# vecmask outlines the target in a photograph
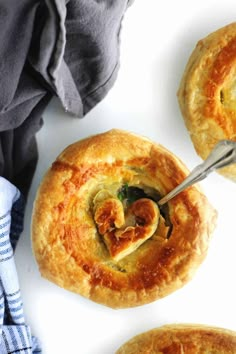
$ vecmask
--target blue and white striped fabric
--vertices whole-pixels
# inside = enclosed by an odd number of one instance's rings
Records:
[[[14,258],[14,250],[23,228],[24,205],[24,201],[18,189],[5,179],[0,176],[0,354],[21,354],[42,353],[36,338],[31,335],[30,328],[25,323],[21,296],[17,274]]]

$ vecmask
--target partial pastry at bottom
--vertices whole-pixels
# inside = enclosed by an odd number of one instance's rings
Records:
[[[158,200],[183,181],[189,172],[179,158],[162,146],[144,137],[121,130],[112,130],[107,132],[86,138],[71,145],[62,152],[45,175],[36,195],[32,219],[32,243],[34,252],[41,274],[46,278],[64,288],[79,294],[101,304],[114,308],[123,308],[137,306],[152,302],[165,296],[180,288],[190,280],[206,256],[210,240],[216,221],[216,213],[199,186],[193,186],[184,191],[162,207],[158,208]]]
[[[115,354],[195,354],[236,354],[236,332],[225,329],[203,325],[189,324],[174,324],[172,325],[168,325],[150,330],[134,337],[120,347]]]

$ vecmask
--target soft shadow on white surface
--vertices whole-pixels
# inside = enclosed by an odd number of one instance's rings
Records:
[[[84,137],[114,128],[121,128],[145,135],[155,141],[164,145],[182,159],[190,169],[201,162],[192,145],[179,110],[176,95],[181,77],[188,58],[197,41],[216,29],[234,21],[235,1],[228,0],[218,4],[212,0],[200,0],[194,3],[181,0],[177,2],[168,1],[162,2],[136,0],[125,16],[121,38],[121,66],[116,83],[105,99],[83,119],[77,119],[66,114],[56,98],[51,102],[44,115],[44,126],[38,135],[39,161],[30,192],[25,217],[25,229],[16,252],[16,259],[27,321],[31,326],[32,332],[41,339],[44,354],[80,353],[85,354],[112,354],[125,341],[136,334],[167,323],[186,322],[211,324],[236,330],[235,302],[236,292],[234,284],[236,264],[235,251],[236,247],[233,197],[236,192],[236,185],[214,173],[201,183],[206,194],[219,213],[217,228],[214,234],[206,260],[199,269],[191,282],[168,297],[148,305],[132,309],[115,311],[68,292],[41,278],[31,250],[30,233],[30,223],[33,202],[38,185],[42,177],[56,157],[66,146]]]

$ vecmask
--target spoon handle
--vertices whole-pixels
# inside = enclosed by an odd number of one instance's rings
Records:
[[[203,179],[207,177],[209,173],[210,173],[217,169],[227,166],[231,164],[236,163],[236,142],[228,140],[222,140],[215,146],[205,161],[199,165],[195,167],[192,171],[182,183],[175,188],[164,197],[158,201],[158,205],[162,205],[166,203],[171,199],[184,190],[188,187]]]

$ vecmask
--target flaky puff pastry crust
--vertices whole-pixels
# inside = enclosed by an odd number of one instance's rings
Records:
[[[236,141],[236,83],[235,79],[236,75],[236,23],[232,23],[210,34],[205,38],[198,42],[190,57],[184,72],[180,85],[178,93],[178,97],[180,108],[193,143],[197,153],[204,159],[208,156],[213,147],[221,140],[226,139]],[[217,171],[230,179],[236,181],[236,163],[230,166]]]
[[[194,325],[188,324],[176,325],[168,325],[145,332],[136,336],[123,345],[116,353],[117,354],[165,354],[236,354],[236,332],[230,330],[202,325]]]
[[[94,221],[94,198],[100,191],[116,189],[124,184],[147,188],[164,195],[181,182],[188,174],[188,170],[181,161],[164,147],[136,134],[120,130],[113,130],[81,140],[71,145],[62,152],[45,175],[36,195],[32,219],[32,242],[34,253],[42,275],[60,286],[97,302],[113,308],[124,308],[136,306],[151,302],[169,294],[182,286],[191,279],[195,271],[206,256],[210,237],[215,225],[216,213],[198,187],[192,186],[168,203],[170,221],[172,225],[171,234],[169,238],[160,231],[160,235],[155,235],[147,240],[132,253],[118,261],[112,259]],[[159,229],[164,230],[163,224]]]

